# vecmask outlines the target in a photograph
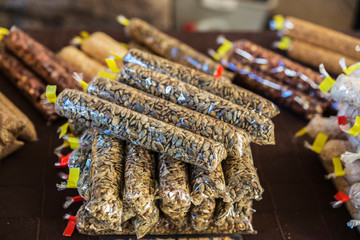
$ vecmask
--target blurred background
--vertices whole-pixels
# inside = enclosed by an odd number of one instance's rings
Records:
[[[120,27],[114,17],[121,13],[127,17],[140,17],[160,28],[166,30],[208,31],[213,30],[229,31],[234,30],[261,30],[267,27],[267,21],[274,14],[290,15],[339,30],[359,29],[359,8],[358,0],[256,0],[0,0],[0,22],[3,27],[9,27],[14,24],[22,28],[30,28],[34,29],[45,28],[63,28],[80,29],[99,28],[103,29]]]

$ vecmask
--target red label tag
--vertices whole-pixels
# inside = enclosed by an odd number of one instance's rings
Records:
[[[73,202],[77,202],[84,201],[84,199],[80,196],[76,196],[74,197],[73,198]]]
[[[334,194],[334,198],[337,200],[342,202],[343,203],[351,199],[350,198],[350,197],[345,194],[344,192],[340,191],[335,195]]]
[[[56,167],[60,168],[68,166],[69,157],[71,153],[67,154],[66,156],[62,155],[60,157],[58,162],[56,163],[55,164]]]
[[[63,231],[63,236],[71,236],[75,228],[76,224],[76,217],[74,216],[70,216],[68,220],[69,220],[66,228],[64,232]]]
[[[220,78],[221,77],[224,70],[223,66],[220,64],[219,65],[217,69],[215,74],[214,75],[215,78]]]
[[[338,125],[346,125],[347,123],[347,119],[345,115],[340,116],[336,117],[338,118]]]

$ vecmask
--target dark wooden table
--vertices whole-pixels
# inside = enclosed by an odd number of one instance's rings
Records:
[[[274,118],[277,146],[253,146],[254,159],[262,184],[265,189],[263,200],[255,203],[254,228],[259,231],[257,235],[244,235],[243,239],[265,239],[269,240],[288,239],[359,239],[360,236],[356,230],[349,229],[345,224],[351,218],[344,206],[339,209],[332,209],[329,204],[333,199],[333,195],[337,192],[330,181],[324,179],[325,172],[316,154],[303,148],[302,141],[295,143],[292,140],[295,132],[306,124],[305,120],[282,108],[281,114]],[[19,151],[0,162],[0,239],[67,239],[61,235],[67,223],[62,217],[66,213],[75,214],[80,204],[75,204],[65,211],[62,206],[66,196],[76,196],[76,190],[57,191],[55,184],[61,181],[57,175],[59,171],[54,168],[54,163],[57,159],[52,150],[61,143],[57,138],[56,130],[62,121],[46,127],[46,122],[15,88],[0,74],[0,91],[4,93],[26,113],[36,125],[40,141],[33,143],[28,143]],[[43,30],[41,31],[27,31],[35,38],[56,52],[67,44],[76,31]],[[173,35],[203,52],[216,47],[215,38],[220,33],[173,33]],[[226,33],[225,36],[231,40],[245,38],[260,44],[265,47],[270,48],[273,41],[277,38],[275,33],[269,32],[241,32],[237,33]],[[120,28],[108,33],[120,41],[127,40]],[[97,237],[81,235],[75,231],[72,239],[99,239]]]

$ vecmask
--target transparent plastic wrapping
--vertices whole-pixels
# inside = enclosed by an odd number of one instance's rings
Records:
[[[360,209],[360,183],[355,183],[350,187],[349,194],[350,200],[352,204],[355,208]]]
[[[195,87],[179,80],[149,69],[140,66],[135,64],[126,64],[120,74],[120,81],[133,87],[182,106],[213,117],[233,125],[246,131],[250,134],[253,142],[260,144],[275,144],[274,133],[274,125],[270,119],[245,108],[239,106],[217,96]]]
[[[154,52],[159,55],[170,60],[192,68],[194,68],[213,76],[215,74],[219,64],[215,62],[207,56],[197,51],[191,47],[168,35],[162,32],[153,26],[144,21],[137,18],[132,18],[128,27],[127,25],[127,30],[132,38],[138,42],[146,46]],[[232,73],[224,71],[223,76],[227,78],[231,79],[235,76]]]
[[[129,220],[133,219],[136,215],[135,211],[133,209],[129,204],[129,203],[123,200],[123,212],[121,221],[122,223],[129,222],[130,222]],[[123,193],[122,195],[124,195]]]
[[[321,114],[328,109],[331,109],[331,102],[324,99],[317,99],[299,90],[292,88],[283,82],[248,65],[244,65],[238,58],[234,52],[222,59],[223,64],[234,71],[238,73],[241,84],[252,90],[293,110],[293,111],[310,119],[316,114]]]
[[[331,91],[331,95],[333,99],[337,102],[344,103],[351,105],[355,107],[360,108],[360,100],[359,96],[360,92],[360,79],[359,79],[342,74],[337,77],[335,84],[332,86]]]
[[[10,114],[2,109],[0,109],[0,144],[4,146],[6,146],[14,141],[23,130],[27,123],[28,122],[14,117]]]
[[[0,68],[5,75],[9,78],[7,78],[11,83],[17,87],[17,88],[31,103],[45,118],[51,121],[57,118],[53,104],[45,103],[44,99],[46,86],[39,77],[34,74],[19,60],[7,51],[0,46]]]
[[[306,64],[318,69],[319,64],[324,64],[327,71],[333,74],[340,74],[343,72],[339,64],[339,60],[345,57],[343,53],[334,52],[334,51],[321,47],[296,39],[292,39],[287,51],[288,56],[298,61]],[[359,60],[346,56],[345,55],[346,62],[350,65],[355,63]]]
[[[23,130],[19,133],[18,137],[23,140],[28,141],[34,141],[38,140],[36,130],[34,125],[31,121],[20,109],[15,106],[15,104],[10,101],[5,95],[0,92],[0,109],[10,115],[12,118],[20,120],[24,122],[26,122],[26,124]]]
[[[219,228],[220,232],[226,231],[227,232],[240,232],[238,231],[254,232],[254,230],[251,222],[252,214],[254,211],[252,208],[252,201],[243,200],[236,203],[226,203],[218,200],[215,212],[215,225]]]
[[[238,202],[244,199],[249,200],[249,199],[262,200],[262,195],[264,190],[261,185],[259,179],[256,169],[253,164],[253,159],[251,150],[250,146],[248,146],[242,157],[238,158],[230,156],[222,162],[226,184],[227,192],[231,198],[232,202]]]
[[[323,77],[319,73],[314,71],[311,69],[297,63],[270,50],[264,48],[247,40],[240,40],[232,43],[233,46],[230,54],[244,65],[247,65],[279,80],[290,86],[307,94],[321,98],[329,99],[329,97],[324,95],[318,88],[318,85],[323,81]]]
[[[90,185],[90,198],[85,207],[89,214],[99,220],[107,223],[110,229],[121,230],[121,223],[123,208],[122,200],[120,198],[121,189],[124,173],[124,149],[122,141],[110,136],[97,132],[94,138],[92,149],[92,159],[90,168],[91,172]]]
[[[333,158],[339,158],[341,155],[347,151],[352,151],[352,148],[349,142],[347,140],[329,139],[325,144],[320,154],[320,158],[325,162],[323,163],[331,168],[332,166],[333,168]]]
[[[76,48],[72,46],[67,46],[63,48],[62,48],[58,54],[57,55],[59,58],[66,62],[73,67],[76,71],[81,72],[86,76],[86,79],[91,79],[96,76],[98,72],[102,71],[106,71],[106,67],[93,59],[89,57],[81,51]]]
[[[223,169],[220,163],[217,168],[213,171],[209,171],[200,167],[194,166],[190,166],[191,173],[190,177],[191,179],[191,185],[192,189],[191,196],[191,202],[196,206],[200,205],[205,199],[209,198],[213,199],[217,198],[221,198],[228,202],[231,200],[227,194],[226,190]]]
[[[346,103],[341,104],[343,105],[338,112],[337,116],[346,116],[347,120],[355,120],[356,118],[356,116],[360,116],[360,111],[359,113],[360,108],[358,108],[354,106],[350,105]]]
[[[15,27],[10,28],[10,32],[4,39],[5,46],[27,65],[29,67],[46,80],[49,84],[53,84],[58,86],[58,90],[61,91],[67,88],[73,89],[77,89],[81,90],[82,86],[75,80],[72,77],[73,70],[65,63],[61,60],[57,58],[55,54],[25,33]]]
[[[158,193],[160,200],[160,207],[162,211],[173,223],[178,225],[182,225],[186,224],[187,220],[187,214],[190,210],[191,202],[190,188],[189,184],[188,169],[187,165],[183,162],[167,156],[163,154],[160,154],[158,160],[159,184],[159,188]]]
[[[250,137],[246,132],[231,125],[215,119],[209,116],[202,114],[168,101],[160,99],[124,84],[100,77],[93,80],[88,86],[87,91],[89,94],[94,95],[110,102],[123,106],[140,113],[167,123],[175,125],[175,126],[214,140],[218,142],[223,143],[229,155],[241,157],[244,148],[250,141]]]
[[[344,170],[345,174],[345,178],[350,185],[355,184],[355,183],[360,182],[360,161],[358,160],[353,162],[352,162],[345,165]]]
[[[192,228],[196,231],[202,231],[208,228],[211,222],[211,218],[213,217],[215,210],[216,204],[216,202],[215,198],[204,198],[202,202],[198,205],[192,205],[191,210],[191,220]]]
[[[156,181],[155,180],[155,158],[151,155],[150,151],[132,144],[128,144],[126,148],[125,178],[125,185],[123,198],[130,208],[135,212],[137,216],[134,220],[134,227],[138,238],[140,238],[146,234],[158,222],[159,216],[159,210],[156,204],[155,199],[156,195],[155,188]]]
[[[291,37],[325,48],[347,55],[356,59],[360,59],[357,50],[355,52],[356,46],[360,45],[360,40],[356,38],[334,30],[300,19],[293,17],[289,16],[284,18],[284,24],[281,30],[282,34]]]
[[[159,220],[160,214],[159,216],[160,211],[159,210],[155,204],[155,202],[153,201],[147,211],[140,216],[134,219],[133,223],[136,235],[138,239],[142,238],[143,237],[147,234],[155,227]]]
[[[360,68],[356,68],[358,69],[355,69],[351,72],[349,76],[359,79],[360,79]]]
[[[347,134],[348,140],[353,150],[353,151],[358,152],[360,151],[360,141],[358,139],[359,136],[357,137]]]
[[[81,50],[85,52],[88,55],[97,60],[101,64],[106,66],[106,62],[105,59],[106,59],[112,55],[112,53],[115,53],[116,55],[123,56],[126,54],[127,50],[126,48],[122,46],[119,42],[112,38],[108,35],[102,32],[95,32],[91,34],[89,38],[83,39],[83,40],[81,44]],[[120,66],[120,61],[116,63]]]
[[[127,202],[137,215],[143,216],[150,209],[157,208],[153,203],[155,202],[155,160],[149,151],[143,148],[136,146],[132,144],[128,144],[126,148],[125,175],[125,184],[123,200]],[[150,213],[146,214],[150,216]]]
[[[341,132],[339,127],[338,125],[338,121],[337,117],[332,116],[330,117],[323,117],[319,115],[315,115],[309,122],[306,127],[307,133],[311,138],[315,139],[317,135],[321,132],[328,136],[329,139],[346,139],[346,135],[342,132]]]
[[[90,190],[91,172],[90,167],[91,165],[92,155],[90,151],[89,155],[88,155],[85,163],[81,169],[81,174],[80,172],[79,178],[77,184],[77,189],[80,196],[86,201],[88,201],[90,198]]]
[[[89,154],[91,154],[91,148],[84,148],[80,147],[82,148],[78,148],[72,151],[69,157],[68,163],[68,167],[70,168],[74,168],[78,167],[81,169],[83,169],[89,157]]]
[[[0,160],[6,157],[12,153],[20,149],[24,144],[24,142],[16,140],[7,145],[4,145],[0,143]]]
[[[69,124],[68,126],[70,130],[70,131],[74,136],[78,136],[82,135],[83,132],[89,128],[83,123],[78,121],[70,120],[72,119],[68,120],[68,124]]]
[[[66,89],[58,95],[56,106],[56,111],[61,116],[82,122],[86,122],[87,126],[99,127],[102,130],[120,139],[129,141],[132,143],[145,148],[172,156],[183,161],[210,169],[215,169],[220,162],[225,158],[227,154],[225,149],[222,144],[202,137],[185,130],[175,127],[125,108],[75,90]]]
[[[133,63],[153,70],[178,79],[206,91],[221,97],[236,104],[247,108],[268,117],[273,117],[280,113],[279,112],[278,107],[268,100],[236,85],[228,83],[225,81],[203,73],[194,69],[189,68],[160,57],[135,49],[130,49],[129,51],[123,60],[126,63]]]

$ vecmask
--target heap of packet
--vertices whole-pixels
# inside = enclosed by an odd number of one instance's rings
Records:
[[[54,87],[48,86],[48,97],[55,105],[56,113],[72,121],[62,127],[61,135],[70,147],[75,149],[68,157],[69,176],[67,182],[58,185],[59,189],[76,188],[84,202],[75,216],[67,216],[69,224],[63,235],[69,235],[75,225],[80,233],[93,235],[112,234],[126,235],[135,233],[139,239],[145,235],[221,233],[256,233],[252,226],[253,200],[261,200],[263,191],[254,165],[250,145],[251,141],[257,144],[275,144],[274,125],[270,118],[276,116],[279,112],[278,108],[271,102],[249,91],[232,84],[225,78],[219,78],[137,49],[131,49],[119,54],[114,54],[114,58],[107,58],[106,62],[113,73],[101,72],[92,81],[85,85],[84,92],[76,90],[66,89],[56,96]],[[64,126],[69,129],[84,129],[71,133],[66,133]],[[60,160],[57,165],[67,165],[62,163],[63,156],[59,154]],[[75,202],[74,197],[65,204]]]
[[[211,50],[209,52],[214,58],[229,69],[237,73],[241,84],[254,91],[268,98],[273,100],[310,120],[315,114],[333,113],[337,108],[337,104],[331,100],[329,94],[323,92],[318,88],[324,78],[319,73],[301,65],[276,53],[266,49],[254,43],[244,39],[232,42],[226,39],[222,36],[218,36],[218,43],[222,44],[217,51]]]
[[[359,69],[355,69],[351,65],[345,74],[341,74],[337,77],[336,81],[329,76],[326,78],[331,80],[327,84],[332,99],[342,104],[337,116],[324,117],[318,116],[314,117],[307,125],[296,134],[297,138],[307,133],[314,141],[312,145],[305,140],[305,147],[319,154],[321,160],[328,173],[325,177],[332,180],[339,192],[334,195],[335,200],[331,203],[333,207],[340,207],[344,202],[353,219],[348,222],[348,226],[352,228],[360,225],[360,163],[359,159],[360,141],[360,116],[359,111],[360,107],[359,96],[358,92],[360,87]]]

